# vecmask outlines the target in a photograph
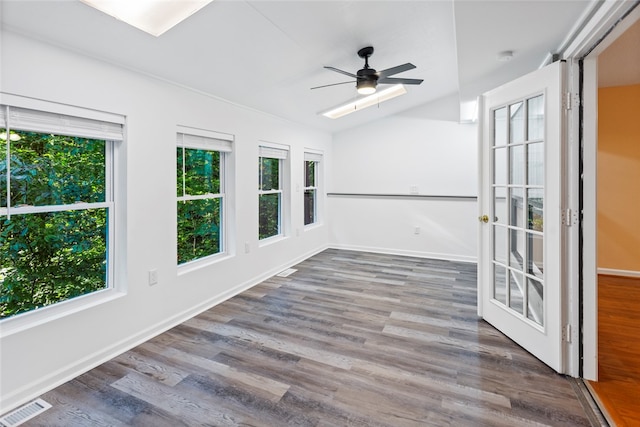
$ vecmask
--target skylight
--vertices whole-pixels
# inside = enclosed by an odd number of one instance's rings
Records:
[[[162,0],[80,0],[85,4],[152,35],[157,37],[167,31],[193,14],[213,0],[182,0],[178,1]]]

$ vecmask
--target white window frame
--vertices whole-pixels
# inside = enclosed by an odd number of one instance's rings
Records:
[[[229,134],[179,125],[177,129],[177,148],[194,149],[219,152],[220,169],[220,193],[215,194],[211,193],[203,195],[186,195],[183,181],[183,195],[177,197],[177,202],[194,200],[211,199],[220,199],[221,206],[220,213],[221,217],[219,227],[220,233],[219,252],[178,264],[179,272],[187,271],[193,268],[211,263],[229,255],[228,246],[228,232],[229,228],[227,219],[228,205],[229,201],[227,196],[228,186],[228,168],[229,158],[233,150],[234,136]],[[183,179],[185,172],[185,166],[183,162]],[[176,252],[177,250],[177,233],[176,235]]]
[[[303,208],[303,224],[305,228],[310,228],[316,226],[320,223],[320,211],[319,204],[320,200],[319,193],[320,195],[321,170],[323,155],[322,153],[306,149],[304,153],[304,165],[303,172],[304,170],[303,183],[303,204],[304,202],[304,194],[309,190],[313,190],[314,198],[313,206],[314,204],[313,221],[308,224],[304,224],[305,216],[304,205]],[[314,162],[314,181],[313,186],[306,186],[306,162]]]
[[[285,238],[287,234],[287,226],[288,210],[285,208],[288,204],[287,196],[288,178],[287,168],[289,157],[289,147],[285,145],[280,144],[260,142],[259,149],[258,188],[258,201],[262,195],[278,194],[279,203],[278,204],[278,234],[260,239],[258,232],[258,238],[261,245]],[[260,166],[263,158],[278,159],[278,181],[279,189],[262,190],[262,175]],[[259,214],[259,202],[258,204],[258,216]]]
[[[74,313],[100,305],[125,295],[126,247],[125,240],[126,236],[125,193],[126,172],[118,165],[125,162],[124,152],[126,119],[122,115],[9,94],[0,92],[0,127],[6,128],[8,135],[11,129],[105,140],[105,202],[80,203],[69,205],[37,206],[11,206],[9,198],[6,207],[0,207],[0,216],[6,216],[47,212],[57,212],[98,208],[107,208],[107,267],[105,288],[0,320],[0,337],[5,337]]]

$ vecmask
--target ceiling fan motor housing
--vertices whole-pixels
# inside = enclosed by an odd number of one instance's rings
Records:
[[[367,67],[357,71],[357,77],[356,86],[359,91],[365,88],[371,88],[375,90],[377,86],[378,76],[375,69],[369,68]]]

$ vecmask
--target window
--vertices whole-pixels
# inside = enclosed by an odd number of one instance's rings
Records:
[[[289,152],[285,149],[268,146],[259,146],[259,238],[260,240],[275,236],[282,235],[282,218],[283,192],[282,188],[283,168],[283,163]]]
[[[0,115],[0,317],[5,318],[112,287],[112,253],[115,209],[112,173],[115,141],[123,140],[123,118],[117,123],[2,105]]]
[[[224,243],[225,170],[225,158],[232,148],[232,141],[204,135],[217,134],[195,129],[180,128],[185,131],[177,134],[177,263],[181,264],[223,252]]]
[[[317,216],[318,202],[317,198],[318,190],[318,174],[319,164],[322,158],[322,155],[317,153],[305,152],[304,155],[304,211],[304,225],[308,225],[316,223],[318,220]]]

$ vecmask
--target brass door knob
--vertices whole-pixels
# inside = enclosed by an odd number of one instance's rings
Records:
[[[478,216],[478,220],[484,223],[488,223],[489,222],[489,218],[488,215],[483,215],[479,217]]]

